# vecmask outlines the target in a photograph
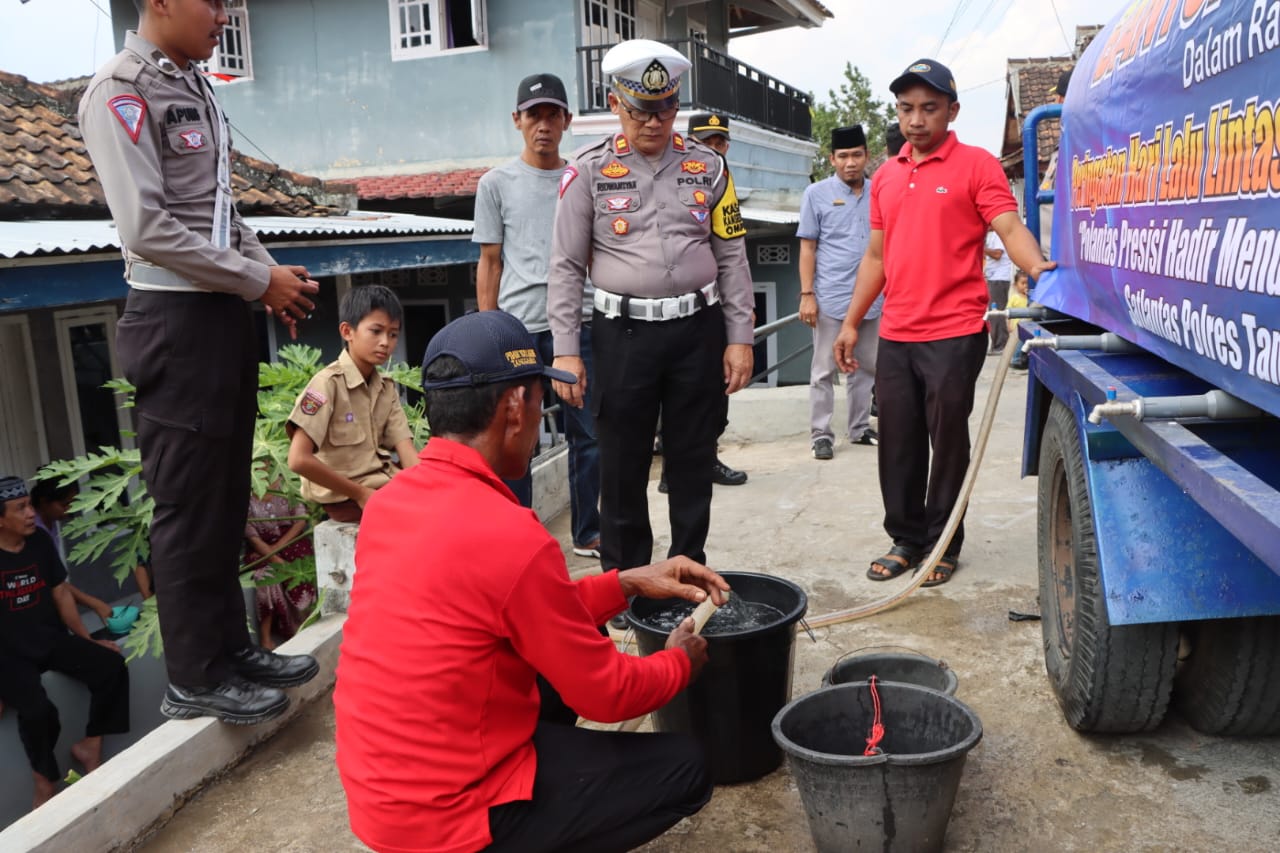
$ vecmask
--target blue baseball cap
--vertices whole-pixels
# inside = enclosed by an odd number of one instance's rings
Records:
[[[490,310],[467,314],[451,322],[438,332],[429,342],[423,362],[423,390],[471,387],[505,382],[530,376],[544,376],[570,385],[578,382],[575,374],[545,366],[538,353],[534,339],[521,322],[512,315],[500,310]],[[426,374],[431,364],[441,356],[452,356],[463,364],[467,372],[463,375],[435,381],[428,380]]]

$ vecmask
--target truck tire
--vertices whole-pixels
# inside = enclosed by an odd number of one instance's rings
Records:
[[[1169,704],[1177,658],[1178,632],[1176,623],[1111,626],[1100,578],[1092,510],[1075,416],[1060,400],[1053,401],[1040,449],[1038,485],[1038,559],[1046,671],[1069,726],[1082,732],[1135,732],[1149,730],[1160,724]]]
[[[1205,734],[1247,736],[1280,734],[1280,617],[1267,616],[1187,623],[1184,627],[1190,646],[1190,654],[1176,676],[1174,697],[1175,706],[1193,728]]]

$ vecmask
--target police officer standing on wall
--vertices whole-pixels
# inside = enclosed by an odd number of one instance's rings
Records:
[[[672,542],[668,556],[684,555],[704,564],[717,438],[724,420],[722,395],[736,392],[750,380],[753,359],[752,290],[739,207],[722,158],[709,148],[672,131],[679,107],[678,82],[691,63],[674,49],[651,40],[631,40],[612,47],[602,59],[601,70],[613,78],[607,102],[621,123],[621,132],[578,151],[562,179],[554,229],[548,309],[555,350],[555,366],[579,376],[576,386],[555,382],[555,390],[569,405],[582,406],[583,367],[578,351],[581,298],[589,262],[594,291],[593,342],[596,360],[592,401],[601,455],[601,558],[604,568],[644,566],[652,561],[652,537],[646,493],[652,444],[659,408],[667,425],[664,437]]]
[[[126,33],[124,50],[108,62],[92,80],[80,106],[80,126],[123,245],[129,293],[117,330],[117,345],[125,376],[136,388],[137,433],[146,485],[155,505],[150,544],[169,685],[160,710],[174,719],[209,715],[237,724],[258,723],[283,713],[290,700],[279,688],[303,684],[319,671],[312,657],[275,655],[251,644],[238,568],[250,486],[250,466],[256,403],[258,349],[250,303],[258,299],[296,336],[295,323],[315,307],[308,297],[319,290],[303,267],[277,265],[237,213],[232,196],[229,127],[197,63],[210,57],[228,20],[222,0],[135,0],[140,12],[139,30]]]

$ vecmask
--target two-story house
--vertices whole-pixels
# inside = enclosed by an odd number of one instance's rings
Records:
[[[231,20],[210,69],[220,76],[219,97],[239,136],[293,170],[356,183],[360,208],[470,218],[477,180],[484,171],[519,153],[520,139],[510,122],[517,82],[529,73],[550,72],[564,79],[577,110],[566,152],[617,129],[616,119],[607,110],[599,59],[611,45],[636,36],[663,40],[684,51],[694,64],[682,87],[681,129],[693,111],[714,110],[731,116],[733,141],[729,156],[748,227],[749,252],[758,289],[758,322],[793,312],[798,290],[795,222],[816,147],[810,137],[811,96],[736,59],[728,52],[731,39],[778,28],[821,26],[832,14],[814,0],[244,0],[228,10]],[[405,297],[407,339],[411,346],[475,303],[473,258],[452,268],[365,277],[416,291]],[[808,339],[798,327],[758,348],[757,363],[774,360]],[[137,19],[132,0],[110,0],[117,44]],[[791,381],[807,381],[802,367]]]

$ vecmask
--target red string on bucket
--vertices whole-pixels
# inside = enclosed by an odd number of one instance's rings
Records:
[[[877,687],[877,678],[874,674],[870,676],[869,682],[874,711],[874,717],[870,737],[867,738],[864,756],[871,756],[883,753],[879,745],[885,734],[885,730],[882,721],[882,712],[881,703]]]

